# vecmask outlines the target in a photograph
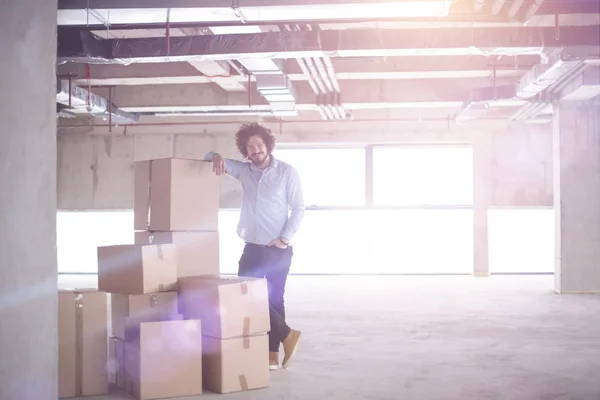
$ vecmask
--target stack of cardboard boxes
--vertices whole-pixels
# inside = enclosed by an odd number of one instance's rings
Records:
[[[197,395],[202,393],[201,373],[202,369],[202,341],[201,320],[184,321],[178,313],[177,288],[177,259],[176,246],[172,244],[128,245],[98,247],[98,289],[111,294],[111,323],[113,335],[110,339],[111,355],[111,380],[121,389],[141,400]]]
[[[219,393],[230,393],[267,387],[269,383],[268,338],[267,334],[270,328],[267,282],[263,279],[209,276],[183,278],[179,280],[179,296],[180,306],[186,319],[200,319],[203,324],[203,350],[204,356],[203,375],[204,387],[208,390]]]
[[[174,159],[160,159],[135,163],[134,215],[135,244],[175,244],[177,248],[177,277],[198,276],[219,273],[219,237],[218,232],[219,186],[218,178],[212,171],[212,163],[196,160]]]
[[[267,333],[269,329],[268,292],[265,280],[219,276],[219,257],[218,220],[219,192],[218,177],[212,173],[212,164],[204,161],[176,159],[160,159],[135,163],[134,193],[135,244],[98,247],[98,291],[73,291],[60,293],[61,304],[59,316],[61,325],[59,354],[61,397],[101,395],[108,392],[108,381],[141,400],[200,395],[203,388],[221,394],[267,387],[269,382]],[[110,336],[107,350],[106,341],[108,333],[106,292],[111,295]]]

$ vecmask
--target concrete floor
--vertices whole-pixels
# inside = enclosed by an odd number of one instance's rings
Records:
[[[232,400],[315,400],[319,399],[368,400],[600,400],[600,296],[584,295],[558,295],[552,292],[553,276],[495,276],[490,278],[446,277],[322,277],[292,276],[289,281],[287,299],[290,325],[305,332],[298,355],[288,370],[273,371],[270,389],[224,396]],[[87,399],[102,400],[130,399],[122,394]],[[223,396],[207,393],[200,398],[211,399]]]

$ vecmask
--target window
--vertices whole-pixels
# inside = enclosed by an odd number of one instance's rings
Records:
[[[109,211],[97,211],[57,212],[57,236],[58,270],[59,274],[97,274],[97,246],[104,246],[134,243],[133,214],[132,210],[118,211],[107,210]],[[243,249],[244,243],[236,234],[236,228],[239,217],[239,210],[221,210],[219,214],[220,252],[221,273],[237,273],[238,261]]]
[[[277,150],[276,157],[297,167],[303,183],[307,209],[304,223],[294,240],[294,258],[291,272],[297,274],[398,274],[473,273],[473,210],[468,207],[472,204],[472,149],[468,146],[456,145],[416,146],[373,147],[373,172],[374,200],[376,208],[365,207],[365,148],[330,148],[324,149],[286,148]],[[554,211],[550,209],[494,209],[489,211],[490,272],[552,272],[554,268]],[[57,212],[58,268],[60,274],[97,272],[97,246],[134,243],[133,211],[118,211]],[[219,213],[220,269],[223,274],[236,274],[245,242],[237,236],[236,230],[240,213],[239,209],[221,209]],[[439,209],[417,209],[423,205],[438,205]],[[442,208],[455,205],[466,206],[462,209]]]
[[[294,240],[294,257],[290,273],[299,274],[394,274],[471,273],[473,269],[473,214],[471,210],[365,210],[307,210],[304,223]],[[244,244],[235,232],[239,210],[220,211],[221,273],[237,273],[238,263]]]
[[[525,208],[519,209],[500,208],[488,210],[488,230],[490,273],[554,273],[555,244],[554,213],[553,208]]]
[[[219,244],[220,272],[226,274],[237,274],[238,270],[238,265],[245,243],[237,234],[237,226],[240,214],[240,209],[227,209],[219,211]]]
[[[124,244],[134,244],[133,211],[112,211],[57,212],[57,257],[59,273],[97,273],[97,247]]]
[[[472,147],[465,145],[403,145],[390,147],[374,147],[373,152],[373,188],[374,205],[379,206],[405,206],[446,205],[450,206],[463,205],[472,205],[473,191],[473,164]]]
[[[299,173],[303,187],[305,205],[309,207],[314,206],[365,206],[365,148],[359,148],[297,149],[285,148],[274,151],[275,157],[294,166]]]

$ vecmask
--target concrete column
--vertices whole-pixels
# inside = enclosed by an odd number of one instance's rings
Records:
[[[488,211],[491,199],[491,171],[492,149],[492,138],[490,134],[483,133],[473,139],[473,172],[474,176],[473,187],[474,232],[474,267],[473,276],[486,277],[490,275],[489,266],[488,220]]]
[[[555,266],[555,290],[559,293],[600,293],[600,107],[594,107],[577,104],[562,103],[555,106],[555,114],[553,130],[554,168],[555,249],[556,253]]]
[[[40,0],[2,1],[0,16],[0,90],[2,99],[0,109],[0,400],[57,400],[57,284],[56,235],[56,134],[55,75],[57,2]]]

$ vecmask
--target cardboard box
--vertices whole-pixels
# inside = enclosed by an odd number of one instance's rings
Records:
[[[109,338],[109,350],[108,369],[109,383],[115,387],[122,390],[126,390],[127,386],[125,381],[124,358],[124,340],[114,336]]]
[[[179,298],[180,310],[186,319],[202,319],[203,331],[204,335],[222,339],[262,334],[270,331],[270,324],[267,283],[265,279],[215,276],[188,277],[179,279]]]
[[[109,293],[142,294],[170,291],[176,290],[177,276],[176,249],[174,244],[166,244],[164,245],[123,245],[98,247],[97,251],[98,257],[98,289]]]
[[[107,350],[108,323],[107,312],[107,293],[91,290],[59,290],[58,295],[58,332],[59,336],[58,351],[59,398],[102,395],[108,393],[108,374],[106,366],[108,357]]]
[[[197,320],[184,320],[178,321],[147,322],[139,324],[138,336],[139,340],[125,342],[125,372],[129,387],[125,390],[140,400],[146,400],[176,397],[194,396],[202,394],[202,340],[201,323]]]
[[[183,314],[174,314],[168,318],[152,321],[145,321],[141,322],[138,320],[133,320],[128,317],[126,324],[127,327],[125,333],[125,342],[139,341],[140,337],[140,331],[142,323],[151,322],[157,322],[180,321],[184,320]]]
[[[118,338],[125,339],[125,331],[129,325],[144,322],[171,320],[173,316],[177,314],[178,310],[177,296],[177,292],[164,292],[158,293],[135,295],[111,293],[112,334]]]
[[[264,335],[222,340],[205,336],[203,338],[203,384],[205,389],[222,394],[265,388],[269,386],[269,376],[268,335]]]
[[[142,231],[140,232],[135,232],[135,244],[168,244],[172,243],[176,245],[178,277],[182,277],[219,274],[219,232],[156,232]]]
[[[219,177],[214,174],[211,162],[196,160],[168,158],[146,161],[135,162],[134,185],[134,230],[167,231],[218,231],[219,189]]]

